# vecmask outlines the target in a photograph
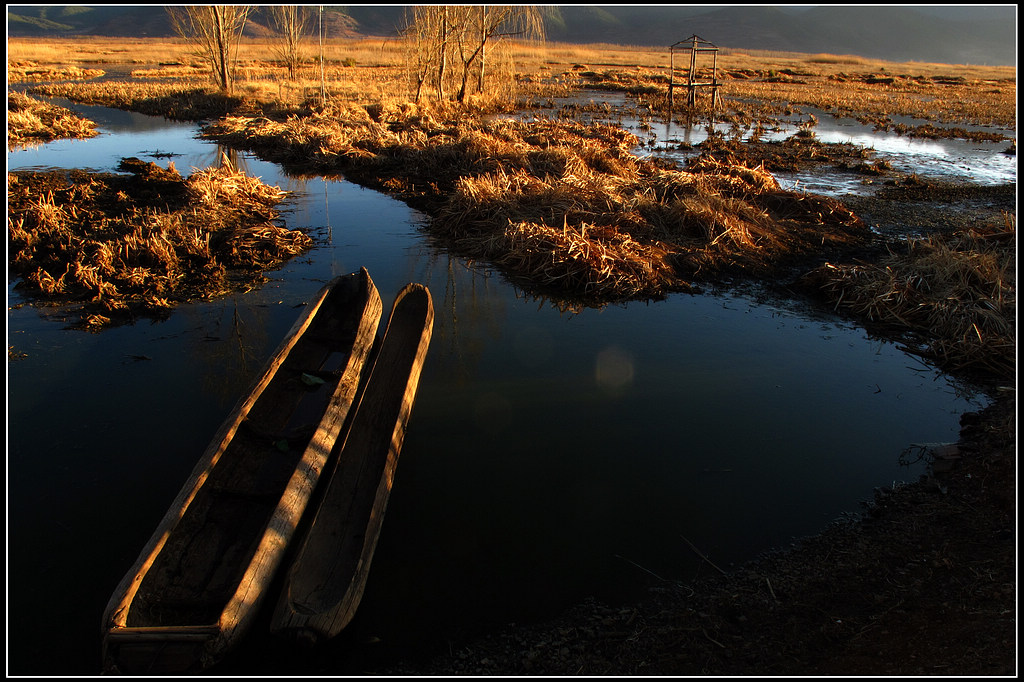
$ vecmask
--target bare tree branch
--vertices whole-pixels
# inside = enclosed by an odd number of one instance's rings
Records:
[[[210,65],[214,84],[226,94],[231,94],[234,84],[238,44],[249,10],[249,6],[171,6],[166,9],[175,30],[182,38],[196,46],[198,54]]]
[[[296,79],[297,71],[303,60],[302,47],[303,40],[310,32],[313,24],[314,14],[310,7],[293,5],[292,6],[269,6],[267,10],[270,26],[279,33],[279,41],[274,50],[286,67],[290,79]]]

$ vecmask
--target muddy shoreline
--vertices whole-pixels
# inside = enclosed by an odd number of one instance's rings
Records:
[[[861,512],[837,521],[817,535],[797,541],[724,574],[708,561],[702,576],[689,582],[666,582],[652,587],[646,600],[633,606],[585,601],[554,622],[513,626],[450,644],[449,652],[367,670],[373,674],[426,675],[1013,675],[1016,671],[1016,376],[1009,375],[978,377],[980,389],[993,399],[987,409],[962,415],[960,440],[955,447],[927,455],[930,466],[919,482],[878,489]],[[887,239],[859,256],[877,259],[906,237],[907,215],[921,231],[935,234],[1002,220],[1005,212],[1016,212],[1016,186],[984,187],[960,185],[924,188],[894,184],[874,197],[844,201]],[[772,284],[791,291],[791,283],[778,276]]]
[[[837,521],[821,533],[764,555],[724,575],[709,561],[703,576],[690,582],[668,582],[652,587],[645,602],[624,606],[588,601],[549,623],[514,626],[452,644],[449,652],[374,669],[373,674],[426,675],[1011,675],[1016,674],[1016,383],[1013,375],[982,378],[978,387],[993,399],[987,409],[962,415],[959,443],[943,452],[927,454],[930,470],[916,483],[876,489],[873,501],[858,513]],[[891,229],[909,209],[930,218],[916,223],[924,230],[940,231],[1000,219],[1003,211],[1015,209],[1015,188],[954,188],[917,197],[918,204],[908,209],[905,192],[891,191],[889,200],[863,199],[864,218],[897,241],[902,235]]]

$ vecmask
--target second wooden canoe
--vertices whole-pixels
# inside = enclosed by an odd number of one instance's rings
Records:
[[[339,442],[333,473],[324,479],[325,490],[315,517],[299,544],[271,622],[271,632],[309,644],[336,636],[351,620],[362,597],[392,485],[398,459],[432,333],[434,312],[429,291],[420,284],[410,284],[399,293],[351,426],[343,443]]]

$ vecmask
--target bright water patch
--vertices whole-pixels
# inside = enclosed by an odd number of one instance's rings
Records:
[[[1017,155],[1004,153],[1011,141],[981,142],[959,139],[923,139],[877,130],[872,126],[810,107],[800,107],[802,114],[772,130],[767,130],[758,137],[763,141],[781,141],[793,135],[814,116],[818,121],[810,128],[821,143],[852,144],[874,151],[874,159],[889,161],[897,172],[938,180],[969,182],[986,185],[1017,182]],[[707,140],[710,130],[728,137],[738,133],[729,124],[704,122],[687,125],[665,120],[664,116],[649,116],[642,121],[633,114],[611,117],[599,110],[581,114],[583,120],[609,120],[634,133],[642,142],[636,153],[672,159],[683,166],[688,158],[700,152],[693,148]],[[774,174],[784,187],[830,196],[849,194],[869,195],[874,189],[858,174],[818,169]],[[557,104],[573,102],[616,110],[629,102],[624,94],[597,91],[582,97],[556,100]],[[906,117],[893,117],[894,122],[914,127],[934,122]],[[969,129],[1000,133],[1015,141],[1015,130],[964,126]],[[739,131],[744,139],[752,138],[752,130]]]
[[[169,119],[122,111],[99,106],[78,104],[59,98],[41,98],[68,109],[97,123],[99,135],[93,138],[59,140],[38,146],[22,148],[8,152],[8,170],[43,170],[51,168],[77,168],[103,172],[115,172],[122,158],[137,157],[145,161],[152,161],[166,168],[171,161],[182,175],[188,176],[193,168],[202,169],[219,164],[221,147],[198,139],[198,129],[195,123],[173,121]]]

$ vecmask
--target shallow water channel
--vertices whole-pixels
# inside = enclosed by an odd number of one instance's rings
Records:
[[[357,673],[421,649],[447,650],[446,640],[510,623],[548,618],[590,596],[615,604],[637,599],[662,580],[685,581],[715,570],[696,556],[690,543],[723,569],[822,529],[872,496],[873,488],[918,480],[923,463],[901,464],[901,452],[913,443],[957,440],[959,415],[987,402],[907,354],[840,320],[746,292],[715,292],[564,314],[549,302],[524,296],[495,273],[450,257],[429,245],[422,232],[425,216],[390,198],[340,179],[290,179],[276,166],[241,154],[243,169],[296,194],[285,218],[290,226],[310,229],[322,245],[272,273],[265,287],[216,301],[179,306],[165,321],[144,321],[94,334],[68,330],[59,314],[29,306],[8,281],[8,673],[13,674],[96,674],[100,665],[100,618],[106,601],[156,526],[219,424],[315,292],[332,276],[368,267],[388,310],[399,288],[414,280],[430,287],[436,311],[434,333],[366,593],[357,616],[346,632],[317,652],[300,654],[268,639],[263,622],[221,670],[226,673]],[[8,154],[9,169],[71,167],[113,170],[122,156],[173,163],[182,172],[216,163],[218,147],[194,139],[196,126],[93,107],[74,107],[100,123],[103,134],[94,140],[60,142]]]

